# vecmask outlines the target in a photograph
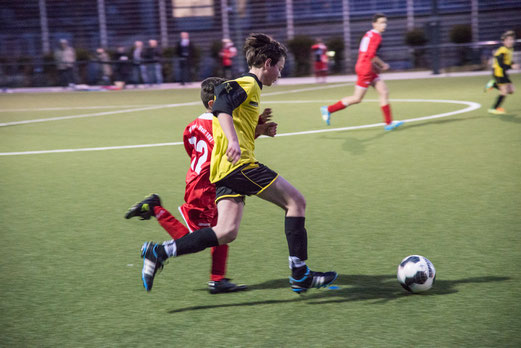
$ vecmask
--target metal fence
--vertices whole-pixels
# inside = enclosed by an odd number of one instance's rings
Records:
[[[351,73],[357,54],[358,40],[370,27],[371,14],[382,11],[388,16],[389,24],[380,53],[395,69],[430,68],[437,63],[440,70],[468,64],[473,68],[486,67],[486,61],[502,32],[509,29],[521,31],[521,2],[517,0],[399,0],[390,1],[366,0],[77,0],[69,2],[58,0],[34,0],[20,1],[0,0],[0,85],[6,87],[60,85],[60,75],[53,54],[62,39],[66,39],[76,50],[76,61],[73,68],[73,78],[76,83],[104,83],[103,66],[110,66],[113,72],[127,69],[128,83],[144,82],[136,77],[139,67],[116,60],[101,64],[96,57],[96,48],[103,47],[114,60],[119,46],[123,48],[131,61],[131,47],[135,41],[158,40],[163,55],[161,61],[163,82],[173,82],[182,80],[176,48],[181,32],[189,32],[195,53],[190,78],[199,79],[220,72],[217,51],[222,38],[231,38],[239,48],[246,35],[251,32],[266,32],[286,44],[297,37],[302,36],[340,42],[342,61],[333,61],[332,71],[339,73]],[[472,32],[471,42],[460,44],[451,43],[450,32],[454,25],[468,24]],[[427,34],[429,41],[421,47],[408,47],[404,41],[406,33],[415,28],[423,29]],[[245,70],[244,60],[238,55],[234,62],[236,73]],[[296,61],[291,55],[285,75],[295,74]]]

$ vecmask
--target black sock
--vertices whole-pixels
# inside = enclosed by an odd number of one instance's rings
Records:
[[[501,95],[500,94],[497,98],[495,105],[494,105],[493,109],[497,109],[499,106],[500,108],[500,106],[503,101],[505,97],[506,96]]]
[[[195,253],[203,250],[207,248],[219,245],[217,237],[213,229],[211,228],[204,228],[188,234],[185,236],[175,241],[176,247],[176,256],[187,254]]]
[[[287,240],[289,251],[289,255],[297,257],[302,261],[307,260],[307,232],[305,228],[305,217],[285,217],[285,232]]]
[[[302,278],[306,273],[308,269],[309,268],[305,265],[297,268],[292,268],[292,277],[297,280]]]

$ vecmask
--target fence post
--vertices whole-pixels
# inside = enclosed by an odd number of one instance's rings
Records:
[[[98,13],[99,25],[100,45],[101,47],[106,48],[108,47],[107,34],[106,23],[105,2],[104,0],[98,0]]]
[[[414,1],[412,0],[407,0],[407,30],[410,31],[414,29]]]
[[[229,22],[228,12],[229,10],[227,0],[221,0],[221,11],[222,31],[222,35],[223,39],[230,39]]]
[[[294,23],[293,4],[293,0],[286,0],[286,20],[287,36],[287,40],[290,40],[294,38]]]
[[[348,72],[351,67],[351,44],[350,21],[349,0],[342,0],[343,29],[344,43],[344,58],[345,66],[344,70]]]
[[[471,17],[472,37],[472,41],[476,43],[479,42],[479,17],[478,19],[479,13],[479,0],[472,0],[471,3]]]
[[[40,23],[41,29],[42,44],[42,48],[43,54],[51,53],[50,52],[50,47],[49,34],[47,16],[46,5],[46,1],[44,0],[39,0]]]
[[[168,35],[167,22],[166,11],[165,0],[158,0],[159,22],[160,20],[160,39],[161,47],[164,48],[168,47]]]

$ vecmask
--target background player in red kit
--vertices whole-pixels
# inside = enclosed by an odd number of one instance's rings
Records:
[[[333,105],[321,107],[321,111],[322,117],[327,124],[330,125],[331,114],[352,105],[360,103],[364,97],[369,86],[373,86],[379,94],[380,104],[386,125],[385,130],[391,130],[403,124],[403,121],[393,121],[388,98],[389,94],[386,84],[379,78],[379,73],[389,69],[389,65],[383,61],[376,55],[382,40],[381,34],[385,31],[387,24],[387,18],[382,14],[374,14],[372,21],[373,29],[367,32],[361,41],[359,49],[359,54],[355,70],[357,74],[357,80],[354,95],[345,97]]]
[[[186,151],[192,162],[186,176],[185,203],[178,208],[188,228],[181,223],[167,210],[161,206],[160,197],[156,194],[152,194],[130,208],[125,217],[128,219],[135,216],[139,216],[143,219],[148,220],[154,215],[160,224],[174,240],[178,239],[191,232],[206,227],[213,227],[217,222],[217,210],[215,202],[215,185],[210,183],[209,177],[211,153],[214,145],[212,130],[212,121],[214,117],[211,112],[214,100],[214,88],[227,80],[216,77],[211,77],[204,80],[201,85],[201,99],[207,111],[186,126],[183,135],[183,140]],[[231,283],[229,279],[225,277],[228,254],[228,244],[211,247],[212,263],[208,286],[209,292],[213,294],[246,290],[248,286]],[[270,122],[271,116],[271,109],[266,109],[259,117],[259,124],[256,131],[257,136],[262,134],[272,136],[276,134],[276,123]]]

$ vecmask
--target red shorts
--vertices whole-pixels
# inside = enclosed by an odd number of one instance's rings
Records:
[[[363,88],[367,88],[370,86],[374,85],[374,83],[380,79],[378,74],[372,71],[365,71],[363,72],[357,72],[357,79],[356,86],[362,87]]]
[[[186,203],[178,208],[180,213],[188,228],[191,232],[207,227],[214,227],[217,223],[217,208],[206,210],[200,209]]]
[[[320,72],[327,71],[328,69],[327,63],[320,61],[316,61],[314,64],[314,68],[315,72]]]

